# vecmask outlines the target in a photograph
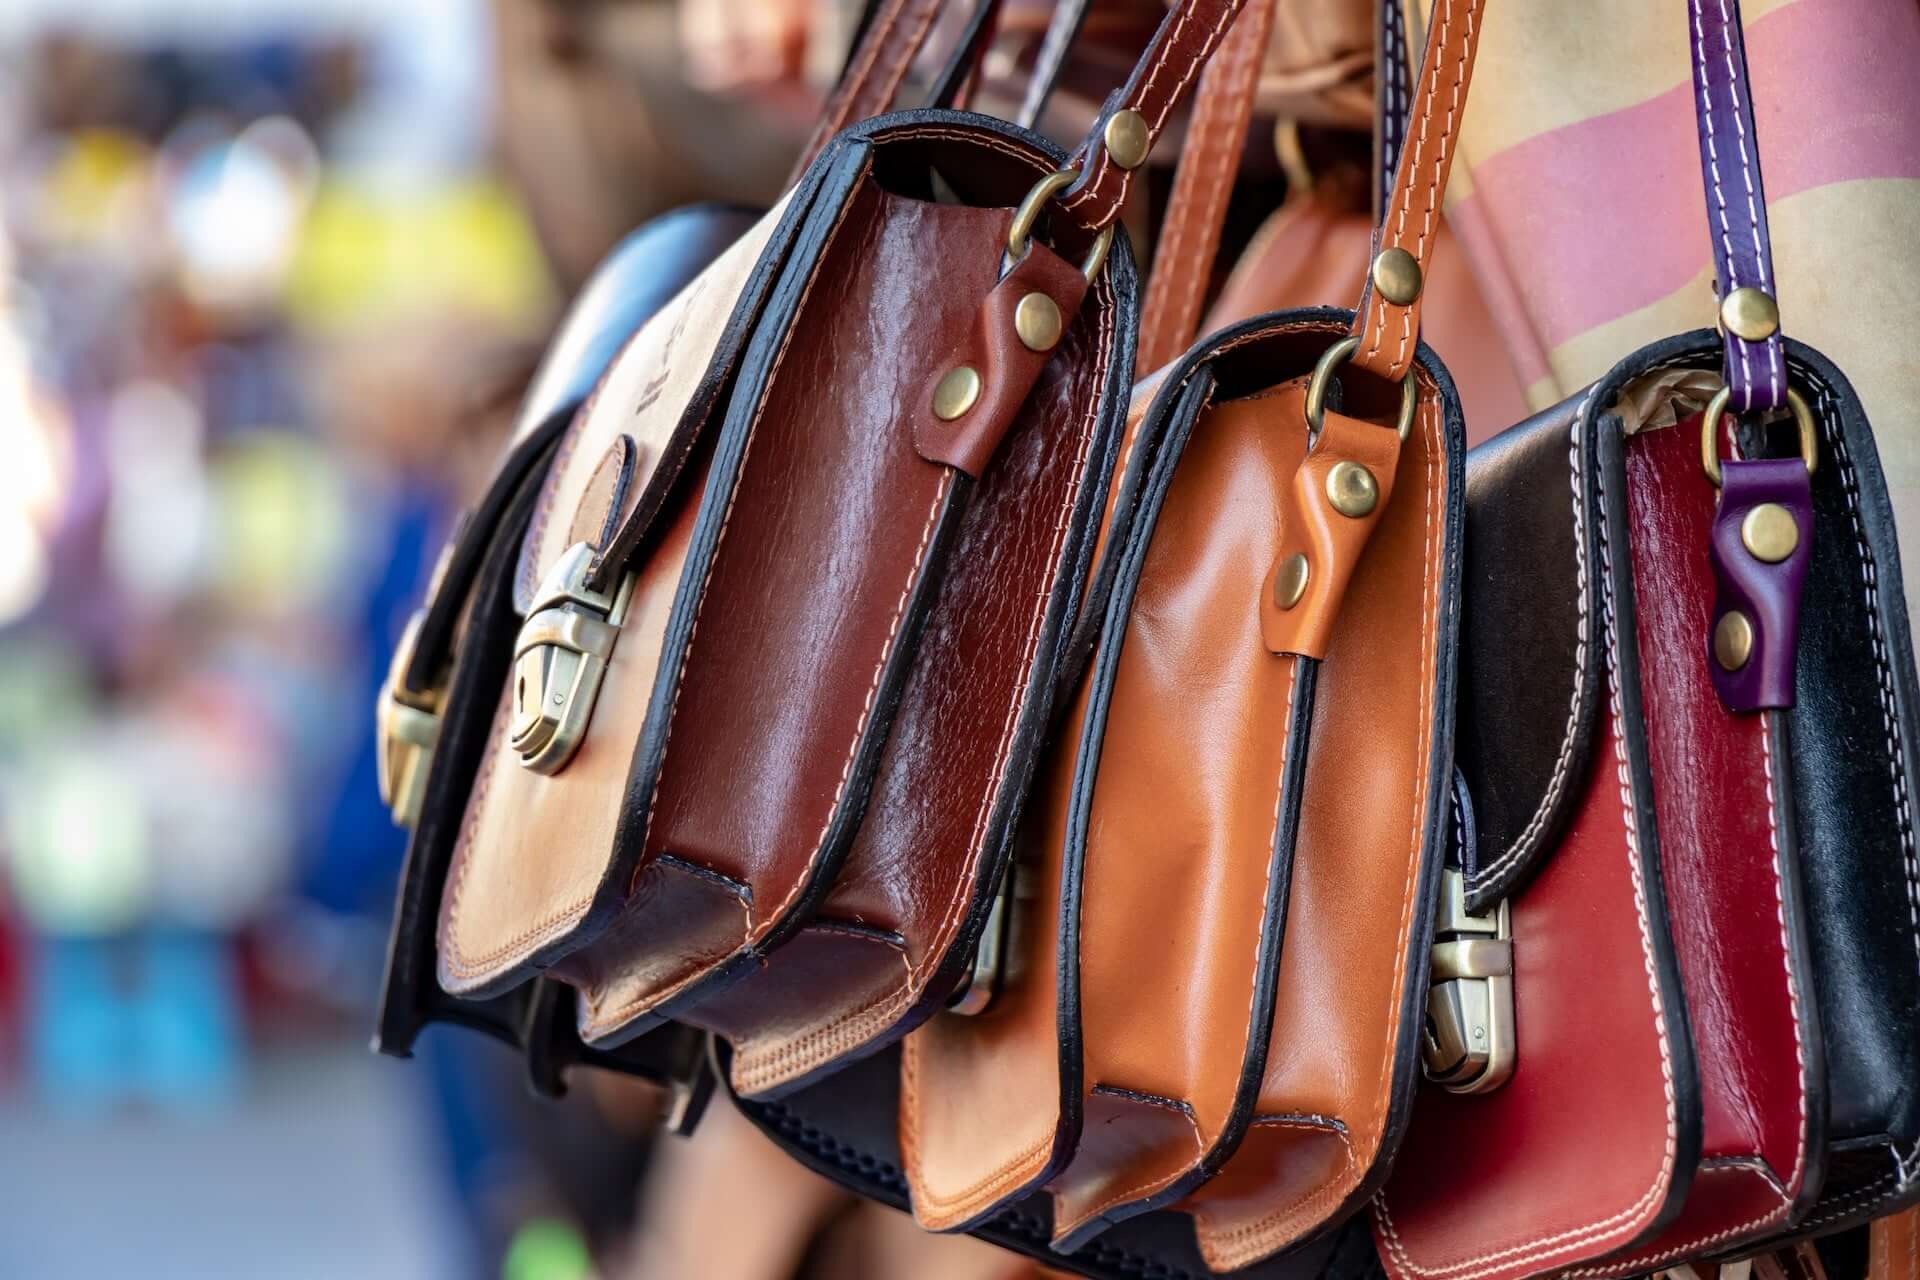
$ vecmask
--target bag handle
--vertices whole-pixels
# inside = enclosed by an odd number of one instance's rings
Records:
[[[821,116],[785,184],[791,188],[832,138],[850,124],[889,111],[901,85],[928,38],[944,0],[872,0],[840,78],[823,107]],[[957,48],[936,81],[928,105],[945,105],[957,98],[996,23],[1000,0],[977,0]]]
[[[1698,139],[1719,299],[1725,379],[1734,412],[1771,411],[1787,406],[1788,392],[1767,218],[1738,0],[1689,0],[1689,37]]]
[[[1436,0],[1404,135],[1374,238],[1374,254],[1348,341],[1355,343],[1350,362],[1394,382],[1407,377],[1418,342],[1421,295],[1434,246],[1441,203],[1455,151],[1454,142],[1465,109],[1479,35],[1481,0]]]
[[[1161,229],[1141,315],[1135,377],[1157,369],[1182,353],[1195,337],[1204,297],[1218,251],[1227,205],[1240,165],[1255,104],[1259,75],[1273,26],[1276,0],[1248,0],[1202,77]]]

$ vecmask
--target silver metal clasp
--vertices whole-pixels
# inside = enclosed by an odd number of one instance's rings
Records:
[[[1017,860],[1010,862],[993,900],[970,966],[948,998],[947,1011],[964,1016],[976,1016],[986,1011],[1008,979],[1011,951],[1016,889],[1020,881]]]
[[[517,638],[512,679],[513,714],[509,730],[509,742],[527,768],[549,776],[564,767],[582,742],[634,586],[634,574],[624,574],[612,595],[588,588],[595,551],[584,541],[568,548],[542,582]]]
[[[406,674],[413,662],[426,610],[415,610],[403,631],[376,703],[377,774],[381,799],[397,825],[411,830],[419,820],[433,754],[441,722],[440,710],[445,689],[437,686],[424,692],[413,691],[406,683]]]
[[[1491,1092],[1507,1082],[1513,1073],[1515,1058],[1513,983],[1513,949],[1509,903],[1502,901],[1490,914],[1476,915],[1467,911],[1464,874],[1451,868],[1443,871],[1441,900],[1432,955],[1426,1031],[1425,1066],[1427,1077],[1454,1093],[1475,1094]]]

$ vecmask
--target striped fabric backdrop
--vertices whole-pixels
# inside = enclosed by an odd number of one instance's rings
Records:
[[[1446,207],[1534,407],[1548,406],[1600,376],[1616,359],[1649,340],[1714,323],[1716,306],[1694,121],[1685,0],[1503,0],[1486,6],[1473,90]],[[1852,380],[1872,421],[1897,513],[1904,565],[1920,566],[1920,0],[1746,0],[1743,7],[1783,329],[1831,357]],[[1472,438],[1481,439],[1507,424],[1471,423]],[[1918,577],[1907,590],[1910,611],[1920,592]]]

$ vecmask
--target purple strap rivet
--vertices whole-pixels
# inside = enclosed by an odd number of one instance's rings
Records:
[[[1730,459],[1721,463],[1722,485],[1710,537],[1710,557],[1717,585],[1713,630],[1706,640],[1709,673],[1724,704],[1737,713],[1792,706],[1794,695],[1794,666],[1802,589],[1811,548],[1812,512],[1810,474],[1802,458],[1752,460]]]

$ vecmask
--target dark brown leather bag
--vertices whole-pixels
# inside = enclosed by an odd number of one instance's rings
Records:
[[[797,1085],[851,1055],[878,1049],[945,1004],[966,974],[1004,869],[1010,821],[1024,793],[1085,579],[1122,422],[1135,308],[1130,260],[1111,228],[1135,165],[1234,12],[1226,3],[1176,8],[1136,73],[1120,124],[1093,137],[1071,167],[1042,141],[986,118],[933,110],[880,117],[837,132],[784,201],[636,334],[557,445],[528,522],[512,597],[523,622],[446,872],[435,948],[439,988],[466,1001],[492,1000],[543,974],[578,988],[580,1040],[606,1052],[668,1017],[728,1036],[736,1086],[762,1095]],[[897,1],[882,10],[854,62],[893,58],[933,6]]]

